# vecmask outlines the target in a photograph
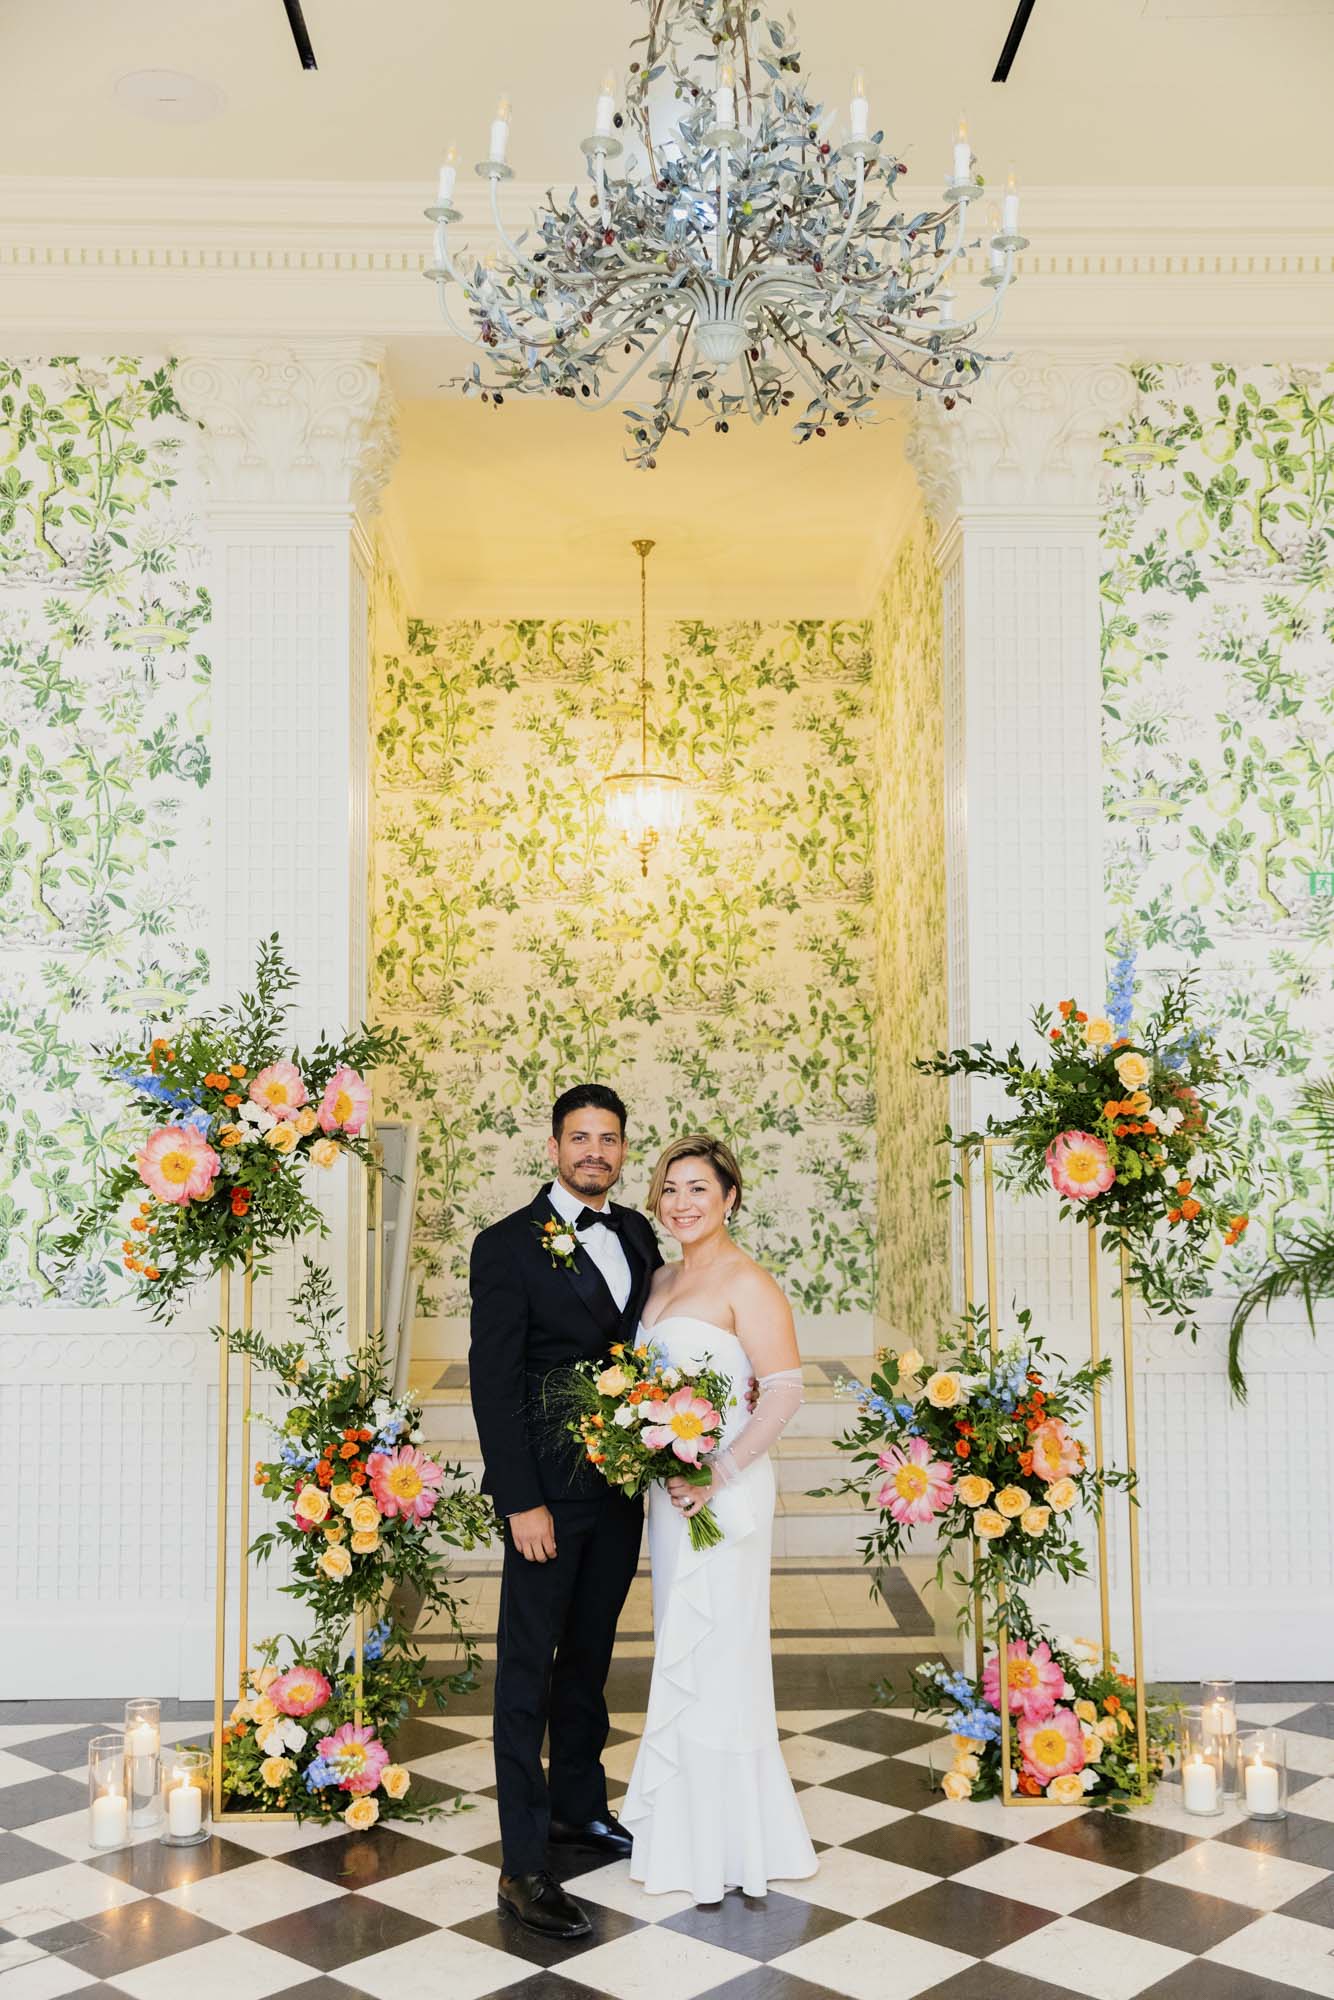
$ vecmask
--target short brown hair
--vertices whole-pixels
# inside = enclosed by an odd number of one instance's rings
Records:
[[[734,1215],[741,1209],[743,1193],[741,1170],[735,1154],[726,1142],[704,1133],[686,1134],[671,1142],[659,1158],[654,1168],[647,1199],[648,1212],[656,1218],[660,1211],[666,1180],[673,1167],[683,1159],[699,1158],[707,1161],[722,1186],[724,1195],[733,1194],[734,1199],[730,1213]]]

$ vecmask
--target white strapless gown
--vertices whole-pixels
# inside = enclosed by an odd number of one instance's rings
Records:
[[[619,1818],[634,1838],[629,1874],[651,1892],[687,1892],[698,1903],[718,1902],[729,1887],[763,1897],[770,1881],[811,1877],[818,1865],[779,1746],[773,1691],[769,1580],[776,1477],[765,1455],[714,1495],[711,1505],[725,1540],[700,1553],[691,1548],[687,1522],[660,1483],[650,1489],[648,1515],[656,1651],[644,1732]],[[674,1367],[708,1364],[729,1376],[736,1400],[721,1433],[726,1443],[749,1421],[744,1395],[753,1370],[738,1337],[700,1319],[670,1314],[642,1332]]]

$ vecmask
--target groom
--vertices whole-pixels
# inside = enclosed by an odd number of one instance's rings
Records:
[[[629,1856],[631,1838],[610,1814],[601,1757],[609,1727],[604,1690],[618,1619],[636,1569],[643,1526],[642,1502],[615,1492],[579,1454],[572,1440],[552,1437],[528,1420],[547,1373],[583,1359],[608,1359],[611,1343],[633,1339],[653,1272],[662,1261],[652,1226],[641,1213],[608,1202],[627,1153],[625,1106],[613,1090],[592,1083],[567,1090],[554,1104],[548,1153],[556,1176],[530,1204],[478,1234],[472,1247],[470,1385],[488,1492],[505,1523],[494,1704],[494,1749],[502,1850],[499,1904],[534,1931],[562,1939],[587,1935],[590,1920],[548,1872],[547,1843],[588,1847],[608,1858]],[[547,1247],[542,1226],[556,1218],[577,1246],[565,1259]],[[540,1757],[550,1728],[550,1784]]]

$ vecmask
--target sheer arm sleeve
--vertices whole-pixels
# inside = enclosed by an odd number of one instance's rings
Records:
[[[757,1402],[750,1419],[731,1444],[717,1453],[711,1461],[715,1484],[724,1487],[773,1445],[803,1401],[804,1393],[800,1368],[792,1368],[759,1377]]]

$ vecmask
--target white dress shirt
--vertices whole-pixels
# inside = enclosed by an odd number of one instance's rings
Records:
[[[578,1240],[598,1269],[618,1309],[623,1312],[630,1296],[632,1281],[628,1260],[618,1232],[599,1224],[578,1232]],[[549,1198],[556,1213],[566,1222],[576,1225],[585,1208],[593,1206],[577,1195],[570,1193],[558,1179],[550,1188]]]

